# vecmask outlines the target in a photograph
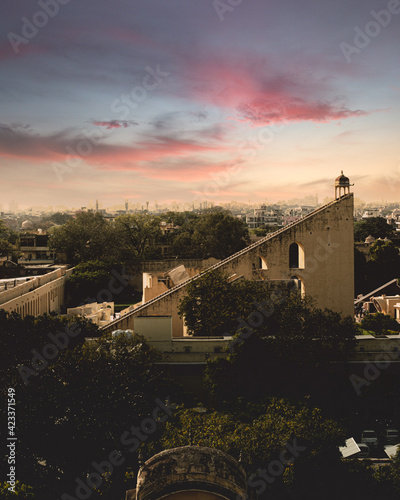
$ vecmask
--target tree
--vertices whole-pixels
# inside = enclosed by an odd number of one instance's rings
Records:
[[[273,226],[266,226],[253,229],[252,231],[256,236],[263,237],[270,233],[278,230],[280,226],[276,225],[271,225]]]
[[[115,262],[117,247],[114,229],[110,224],[100,213],[86,212],[79,212],[76,217],[62,226],[55,226],[49,230],[49,247],[58,253],[65,253],[67,256],[67,261],[73,265],[90,260],[102,260]]]
[[[256,303],[264,301],[273,293],[268,290],[268,282],[254,282],[246,280],[239,280],[232,283],[228,283],[228,276],[220,271],[215,270],[204,274],[200,277],[190,282],[187,287],[187,294],[181,301],[179,307],[179,313],[184,319],[189,332],[196,336],[211,336],[232,335],[242,328],[244,321],[253,311],[257,310]],[[286,288],[281,288],[278,294],[274,291],[274,300],[280,300],[282,295],[289,292]]]
[[[109,460],[110,452],[119,451],[124,459],[115,467],[109,480],[104,482],[109,490],[106,498],[121,498],[126,491],[125,474],[131,466],[137,471],[137,456],[132,445],[135,441],[131,438],[128,444],[122,437],[126,431],[149,420],[158,401],[165,402],[168,396],[173,396],[173,390],[154,363],[159,359],[158,353],[147,345],[142,338],[129,339],[121,336],[116,338],[106,337],[91,345],[86,343],[75,348],[62,350],[54,362],[41,371],[27,386],[23,384],[15,368],[9,369],[3,378],[5,387],[15,387],[18,399],[18,478],[25,484],[29,484],[41,500],[53,500],[65,493],[76,497],[77,478],[85,482],[89,474],[96,471],[93,464]],[[92,494],[91,498],[104,498],[104,485]],[[158,420],[154,425],[159,426]]]
[[[368,291],[366,279],[366,258],[364,254],[356,247],[354,247],[354,278],[355,296],[366,293]]]
[[[157,258],[161,256],[159,245],[162,234],[160,227],[161,221],[159,217],[146,214],[125,214],[116,218],[115,224],[115,228],[120,248],[121,255],[120,260],[124,262],[138,262],[147,258]]]
[[[393,267],[397,270],[400,264],[400,259],[399,248],[396,247],[392,241],[377,240],[371,247],[370,251],[371,259],[379,264],[385,264]]]
[[[68,307],[75,307],[84,303],[101,302],[111,302],[128,303],[133,301],[132,297],[134,293],[134,288],[130,283],[130,275],[126,275],[125,270],[121,265],[113,265],[110,263],[97,260],[82,263],[75,265],[73,273],[66,282],[66,290]]]
[[[217,271],[212,271],[206,273],[200,278],[190,282],[187,287],[187,294],[181,301],[179,307],[179,314],[183,317],[189,333],[196,336],[216,336],[225,335],[235,332],[234,326],[237,315],[234,301],[230,299],[233,297],[232,287],[227,280],[227,276]]]
[[[378,238],[383,238],[387,237],[390,238],[394,233],[393,229],[387,222],[385,218],[379,217],[374,217],[359,221],[354,223],[354,237],[356,242],[364,242],[366,238],[370,235],[377,239]]]
[[[54,315],[45,315],[36,317],[30,316],[23,318],[16,312],[9,313],[0,308],[0,374],[10,369],[15,370],[15,374],[20,381],[20,376],[17,371],[16,367],[20,364],[30,366],[32,360],[35,356],[32,350],[41,353],[46,344],[53,343],[55,341],[50,339],[49,335],[53,336],[59,332],[67,332],[69,327],[77,335],[67,335],[68,341],[66,346],[70,349],[83,344],[86,337],[95,337],[99,336],[98,327],[93,323],[83,318],[76,317],[74,318],[61,317]]]
[[[263,395],[274,395],[288,397],[311,394],[326,401],[328,392],[324,389],[331,386],[333,378],[331,374],[334,366],[347,360],[355,345],[356,328],[351,317],[342,319],[338,313],[326,309],[322,310],[315,307],[311,299],[301,297],[296,293],[291,293],[290,283],[279,289],[267,289],[268,283],[239,280],[230,284],[222,273],[211,271],[188,284],[186,297],[180,302],[179,313],[183,316],[189,332],[195,335],[225,336],[234,335],[227,359],[218,359],[207,364],[206,375],[207,392],[214,395],[216,402],[232,401],[240,397],[255,400]]]
[[[35,500],[36,496],[33,491],[31,487],[23,484],[22,485],[20,481],[16,481],[13,491],[10,491],[10,484],[6,482],[0,484],[0,497],[4,500],[15,500],[16,497],[19,500]]]
[[[399,249],[390,241],[377,240],[370,248],[371,258],[366,264],[366,270],[367,282],[371,290],[385,283],[394,278],[400,278],[400,260]]]
[[[398,494],[400,491],[400,450],[398,450],[396,454],[391,463],[390,469],[390,474],[396,490]]]
[[[246,245],[250,242],[248,229],[245,223],[239,219],[232,216],[228,211],[221,209],[210,209],[201,216],[195,225],[191,243],[197,248],[198,253],[201,258],[214,257],[218,259],[223,259],[246,247]]]
[[[248,484],[255,488],[259,498],[277,498],[278,492],[296,490],[299,498],[309,498],[304,495],[312,486],[321,493],[326,486],[324,479],[333,476],[341,464],[338,446],[344,441],[344,432],[334,421],[324,418],[321,411],[303,402],[297,404],[283,399],[273,399],[257,405],[246,405],[240,410],[229,412],[218,412],[201,407],[178,410],[167,423],[161,440],[147,450],[147,456],[161,450],[189,445],[189,440],[195,445],[216,448],[228,453],[237,459],[241,456],[241,464],[245,469],[250,480]],[[279,466],[280,473],[272,474],[267,470],[271,463],[275,463],[275,471]],[[265,472],[271,480],[265,481]]]
[[[73,219],[72,215],[65,213],[59,212],[57,212],[52,214],[44,219],[46,221],[52,222],[55,224],[61,225],[65,224],[71,220]]]
[[[171,236],[173,237],[171,242],[173,255],[180,256],[178,257],[185,258],[196,257],[198,256],[196,247],[192,244],[192,237],[193,233],[189,230],[182,230]]]
[[[16,232],[11,230],[4,224],[3,220],[0,220],[0,256],[8,257],[12,253],[15,248],[15,246],[18,237]]]
[[[384,335],[390,332],[400,332],[400,325],[394,318],[389,315],[381,313],[377,313],[375,314],[370,314],[364,317],[361,323],[361,327],[366,330],[374,332],[381,335]]]
[[[159,217],[169,223],[173,223],[174,225],[184,229],[189,227],[193,227],[194,223],[199,219],[199,215],[195,213],[187,211],[183,212],[177,212],[169,211]]]
[[[13,245],[8,241],[4,238],[0,238],[0,256],[8,257],[12,252],[13,250]]]

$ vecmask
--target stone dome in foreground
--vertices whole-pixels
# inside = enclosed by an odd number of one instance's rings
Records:
[[[235,500],[239,498],[246,498],[247,489],[246,474],[238,462],[231,456],[217,449],[194,446],[186,446],[163,451],[147,460],[139,472],[137,482],[136,497],[132,496],[132,500],[156,500],[161,498],[174,500],[183,499],[213,500],[218,499]]]

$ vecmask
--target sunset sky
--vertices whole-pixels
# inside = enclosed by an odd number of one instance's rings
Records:
[[[342,169],[354,185],[356,196],[366,201],[400,201],[400,1],[344,0],[94,0],[2,0],[0,8],[0,202],[5,210],[13,199],[22,207],[33,205],[55,205],[81,206],[96,198],[106,206],[129,200],[134,203],[205,200],[216,202],[236,201],[274,201],[318,194],[320,200],[333,195],[333,181]]]

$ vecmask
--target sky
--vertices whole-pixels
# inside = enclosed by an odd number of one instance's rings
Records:
[[[368,202],[400,201],[400,102],[400,0],[141,0],[2,0],[0,10],[0,202],[4,211],[13,200],[22,208],[34,205],[82,206],[97,198],[105,207],[128,200],[133,203],[207,200],[211,202],[271,202],[317,194],[320,200],[334,195],[334,180],[342,170],[350,179],[356,196]]]

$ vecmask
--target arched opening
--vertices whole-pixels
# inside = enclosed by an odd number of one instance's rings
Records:
[[[298,276],[295,275],[290,278],[299,282],[299,286],[300,292],[302,299],[305,295],[305,287],[303,279],[302,279]]]
[[[263,270],[267,270],[268,268],[267,262],[265,258],[260,256],[258,259],[258,268]]]
[[[289,247],[289,268],[294,269],[304,269],[305,265],[305,260],[304,247],[300,243],[294,242]]]

